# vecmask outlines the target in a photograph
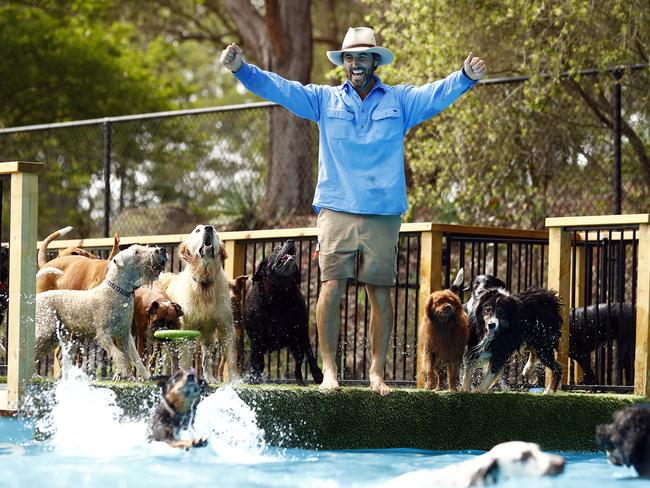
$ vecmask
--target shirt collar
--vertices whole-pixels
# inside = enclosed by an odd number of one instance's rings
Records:
[[[379,77],[375,75],[375,84],[372,89],[370,93],[377,89],[381,90],[386,93],[386,87],[381,81]],[[354,89],[351,84],[349,80],[346,80],[346,82],[339,86],[339,90],[344,91],[349,95]]]

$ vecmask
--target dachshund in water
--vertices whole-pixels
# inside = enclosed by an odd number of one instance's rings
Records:
[[[452,290],[443,290],[432,293],[426,305],[426,319],[419,333],[419,340],[423,347],[423,353],[421,357],[424,385],[428,389],[437,389],[440,383],[439,379],[438,368],[446,366],[449,390],[457,390],[460,368],[468,336],[468,320],[458,296]]]

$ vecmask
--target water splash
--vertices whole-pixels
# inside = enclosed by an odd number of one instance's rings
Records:
[[[111,389],[92,386],[88,377],[80,368],[67,364],[65,360],[62,370],[62,377],[57,383],[51,399],[51,411],[44,417],[36,421],[37,430],[49,437],[46,444],[60,454],[65,456],[110,457],[128,455],[141,450],[147,445],[147,425],[145,421],[137,421],[126,418],[121,408],[117,406],[115,393]]]
[[[35,430],[47,439],[43,445],[64,456],[103,457],[169,455],[182,452],[163,443],[148,441],[149,422],[160,399],[160,392],[154,391],[155,399],[143,398],[142,402],[153,406],[144,419],[130,419],[118,405],[115,392],[108,388],[92,385],[88,376],[69,361],[68,346],[63,346],[61,377],[53,388],[32,392],[24,411],[36,413]],[[219,462],[253,463],[272,459],[262,454],[266,448],[263,430],[258,427],[254,411],[240,399],[236,392],[229,386],[224,386],[205,398],[199,403],[193,428],[182,434],[182,438],[207,437],[209,446]]]
[[[193,429],[198,436],[208,438],[209,446],[217,455],[221,461],[242,464],[255,463],[274,460],[265,454],[266,446],[264,439],[264,432],[258,425],[254,411],[245,403],[241,399],[231,386],[222,386],[199,403]]]

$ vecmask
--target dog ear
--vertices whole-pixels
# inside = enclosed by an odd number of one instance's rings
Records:
[[[166,385],[171,376],[169,375],[158,375],[156,376],[152,376],[151,379],[153,381],[160,387],[162,388],[164,395],[166,392]]]
[[[183,316],[183,310],[181,306],[177,303],[176,302],[172,302],[172,306],[173,306],[176,312],[177,317],[179,317]]]
[[[219,247],[219,255],[222,262],[224,262],[227,258],[228,260],[228,256],[224,243],[222,242],[220,242]]]
[[[434,316],[433,305],[434,301],[432,296],[430,296],[426,304],[425,309],[426,316],[432,321],[434,320]]]
[[[240,288],[244,286],[245,286],[246,283],[250,276],[248,275],[241,275],[237,277],[234,279],[236,288]]]
[[[178,250],[178,256],[183,260],[188,263],[194,261],[194,259],[189,250],[186,242],[183,242],[179,245]]]
[[[149,306],[145,308],[145,313],[147,313],[147,315],[151,315],[154,314],[159,307],[160,305],[158,301],[153,301]]]
[[[265,269],[266,269],[267,264],[267,260],[266,259],[261,262],[260,263],[252,278],[252,281],[261,281],[263,278]]]

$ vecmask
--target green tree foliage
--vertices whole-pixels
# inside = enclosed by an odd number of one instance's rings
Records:
[[[0,89],[0,126],[8,127],[172,109],[191,93],[192,86],[178,73],[162,73],[161,67],[176,57],[176,47],[161,37],[153,38],[146,44],[140,44],[134,26],[115,17],[114,2],[106,0],[42,0],[31,2],[10,1],[0,4]],[[95,233],[101,221],[100,192],[103,152],[101,127],[76,127],[65,132],[43,131],[6,136],[0,140],[0,160],[24,159],[45,162],[48,167],[40,179],[39,235],[64,224],[73,224],[82,236]]]
[[[133,25],[109,19],[111,1],[51,1],[33,2],[35,6],[25,6],[18,2],[4,2],[0,7],[0,72],[3,82],[0,86],[0,122],[4,127],[161,110],[172,108],[174,99],[185,94],[184,81],[179,73],[174,77],[159,78],[159,66],[175,57],[175,47],[158,37],[145,46],[134,43],[137,38]]]
[[[578,214],[613,213],[613,126],[612,75],[580,76],[577,71],[584,68],[607,68],[621,64],[648,63],[650,52],[650,10],[643,0],[611,0],[607,2],[586,2],[582,0],[504,0],[497,2],[480,2],[465,0],[368,0],[370,24],[376,28],[384,44],[396,52],[396,63],[379,73],[385,81],[418,84],[435,80],[459,68],[470,49],[488,62],[489,77],[530,76],[529,83],[478,86],[442,114],[410,132],[407,153],[410,181],[411,217],[467,223],[541,227],[545,216]],[[647,128],[650,117],[650,69],[623,74],[623,212],[646,212],[650,202],[650,133]]]

